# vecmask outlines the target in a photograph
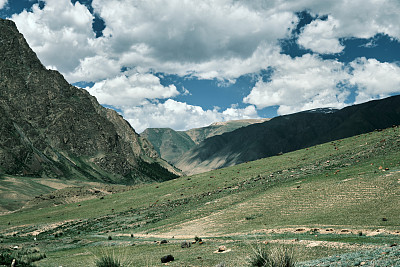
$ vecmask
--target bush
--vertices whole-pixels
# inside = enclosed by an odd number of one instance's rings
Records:
[[[265,247],[254,250],[254,254],[250,260],[250,266],[265,267],[294,267],[296,262],[295,261],[293,253],[293,250],[287,248],[282,246],[273,248]]]
[[[37,253],[37,251],[29,250],[20,251],[2,250],[0,253],[0,266],[11,266],[12,263],[15,258],[15,267],[33,267],[32,263],[40,260],[46,258],[46,255],[41,253]]]
[[[97,260],[96,262],[96,266],[99,267],[122,267],[122,265],[118,259],[116,259],[112,256],[104,256]]]

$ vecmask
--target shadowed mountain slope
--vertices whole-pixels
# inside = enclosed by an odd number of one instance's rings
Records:
[[[228,132],[256,123],[260,123],[269,119],[248,119],[246,120],[235,120],[231,121],[214,123],[206,127],[196,128],[185,131],[178,131],[168,128],[147,128],[141,135],[150,141],[161,157],[172,164],[176,164],[181,158],[183,154],[204,140],[210,137]]]
[[[197,146],[188,151],[176,165],[179,168],[189,174],[220,168],[275,155],[279,153],[292,151],[322,143],[372,131],[376,129],[381,129],[400,124],[400,96],[394,96],[381,100],[377,100],[344,108],[340,110],[328,110],[324,109],[302,112],[274,118],[264,123],[251,125],[225,134],[206,139]]]
[[[157,153],[146,139],[140,137],[129,124],[115,111],[102,107],[93,96],[86,91],[68,84],[60,73],[45,68],[31,49],[12,21],[0,19],[0,174],[24,175],[42,177],[52,177],[97,180],[106,182],[125,183],[134,183],[142,181],[167,180],[176,176],[169,171],[175,171],[170,165],[158,158]]]

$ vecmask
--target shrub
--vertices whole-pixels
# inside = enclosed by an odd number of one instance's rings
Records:
[[[99,267],[122,267],[122,265],[119,260],[115,258],[112,256],[107,255],[102,257],[98,260],[96,262],[96,266]]]
[[[38,253],[35,253],[28,255],[26,258],[27,263],[30,263],[41,260],[42,259],[46,258],[46,254]]]
[[[191,243],[187,241],[183,241],[182,243],[181,241],[181,248],[190,248],[191,247]]]
[[[167,263],[171,261],[174,261],[174,257],[171,255],[165,255],[167,256],[163,256],[161,259],[162,264],[163,263]]]
[[[14,259],[15,261],[15,267],[34,267],[34,265],[30,264],[34,261],[41,260],[39,259],[46,258],[44,254],[39,256],[35,258],[31,255],[29,255],[27,259],[23,259],[26,258],[26,255],[22,255],[22,253],[10,251],[11,250],[6,250],[0,253],[0,266],[11,266],[11,265]]]
[[[254,250],[254,254],[250,260],[250,266],[265,267],[294,267],[296,262],[295,261],[293,253],[293,250],[287,248],[282,246],[273,248],[265,247]]]

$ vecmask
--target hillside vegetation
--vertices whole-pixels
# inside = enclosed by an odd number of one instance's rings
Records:
[[[382,129],[400,124],[400,96],[393,96],[384,99],[371,101],[356,105],[346,107],[340,110],[326,109],[317,109],[276,117],[266,122],[252,125],[206,139],[198,145],[187,151],[175,165],[189,175],[234,165],[300,149],[372,131],[376,129]]]
[[[252,254],[252,247],[261,245],[266,241],[272,244],[285,244],[294,248],[300,261],[313,260],[347,252],[372,251],[367,253],[350,256],[352,264],[358,259],[365,260],[371,254],[382,253],[381,247],[395,243],[400,235],[399,223],[400,203],[400,128],[395,127],[334,141],[300,150],[227,168],[159,183],[141,186],[125,192],[108,195],[85,201],[34,210],[28,209],[1,216],[0,224],[3,246],[19,245],[25,247],[35,246],[46,252],[47,258],[37,262],[37,266],[74,266],[78,263],[92,262],[99,253],[111,253],[135,263],[131,266],[160,266],[159,257],[173,253],[176,259],[170,266],[213,266],[223,261],[229,266],[246,266],[246,256]],[[393,250],[378,256],[395,266],[398,262],[397,247],[393,245]],[[197,235],[205,241],[203,245],[196,244],[187,249],[180,249],[181,240],[193,239]],[[231,252],[221,254],[213,253],[221,245],[227,246]],[[157,245],[154,241],[167,240],[167,245]],[[329,262],[340,261],[340,257],[326,258]],[[33,241],[31,236],[36,236],[38,241]]]

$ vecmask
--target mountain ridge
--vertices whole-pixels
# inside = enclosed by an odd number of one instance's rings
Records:
[[[366,103],[351,106],[332,112],[302,112],[276,117],[264,123],[251,125],[231,132],[209,138],[185,153],[180,161],[175,164],[188,175],[234,165],[300,149],[335,140],[389,127],[400,124],[400,96],[393,96],[385,99],[370,101]]]
[[[0,65],[0,172],[5,174],[41,177],[77,178],[117,183],[134,183],[144,181],[162,180],[174,178],[178,172],[170,165],[158,158],[158,154],[147,140],[139,136],[129,124],[117,112],[103,107],[85,90],[70,85],[61,74],[53,70],[47,70],[41,63],[13,22],[0,19],[0,55],[4,55]]]
[[[208,126],[190,129],[185,131],[176,131],[170,128],[148,128],[140,134],[150,141],[160,156],[171,164],[175,164],[181,159],[182,155],[192,148],[194,147],[204,140],[210,137],[232,131],[252,124],[259,123],[269,120],[270,119],[245,119],[241,120],[235,120],[223,122],[216,122]]]

